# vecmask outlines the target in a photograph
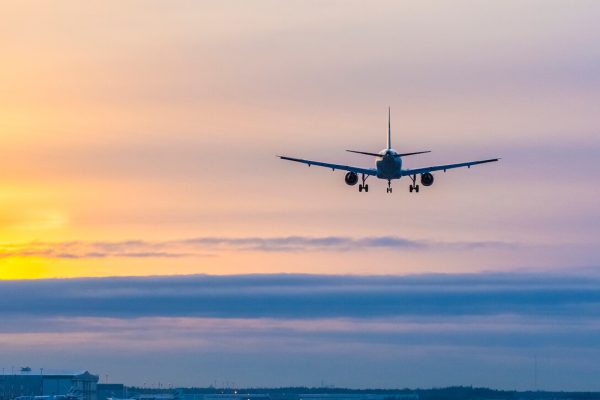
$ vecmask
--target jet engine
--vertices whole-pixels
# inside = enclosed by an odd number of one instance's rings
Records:
[[[345,182],[346,184],[351,186],[356,185],[356,184],[358,181],[358,176],[356,173],[352,172],[348,172],[345,176]]]
[[[421,184],[424,186],[430,186],[433,184],[434,180],[434,178],[432,174],[430,173],[425,173],[421,175]]]

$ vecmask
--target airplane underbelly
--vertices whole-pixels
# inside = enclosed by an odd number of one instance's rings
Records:
[[[396,179],[400,178],[401,174],[400,175],[401,167],[401,159],[390,159],[388,160],[384,159],[376,163],[377,169],[377,177],[381,179]]]

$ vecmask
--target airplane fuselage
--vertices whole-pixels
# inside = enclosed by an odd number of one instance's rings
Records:
[[[398,179],[402,176],[401,172],[402,162],[401,158],[395,150],[391,149],[385,149],[377,153],[382,156],[376,162],[377,174],[377,178],[390,180],[393,179]]]

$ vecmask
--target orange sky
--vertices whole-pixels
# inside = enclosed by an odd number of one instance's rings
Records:
[[[401,274],[427,271],[448,272],[492,269],[586,267],[597,261],[599,176],[596,161],[599,147],[597,115],[599,101],[597,4],[591,3],[538,2],[476,5],[469,1],[455,3],[379,2],[374,5],[358,2],[304,2],[289,6],[279,2],[104,2],[96,4],[64,1],[46,2],[4,2],[0,10],[0,43],[3,53],[0,80],[0,135],[4,152],[0,164],[0,244],[25,246],[42,240],[51,250],[60,243],[133,240],[164,241],[201,237],[352,237],[390,236],[436,243],[491,243],[475,251],[457,245],[422,251],[395,249],[277,251],[217,249],[210,256],[156,257],[55,258],[38,255],[9,255],[0,257],[0,278],[212,273],[296,272]],[[392,106],[394,141],[397,150],[434,152],[405,161],[412,166],[503,156],[501,164],[438,175],[435,185],[417,196],[410,196],[403,181],[390,197],[374,182],[368,196],[344,185],[342,174],[303,168],[276,160],[275,153],[370,166],[374,160],[342,152],[347,148],[376,152],[385,144],[386,106]]]

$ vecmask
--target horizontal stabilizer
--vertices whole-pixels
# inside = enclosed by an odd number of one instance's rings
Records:
[[[346,150],[348,152],[360,154],[372,156],[378,157],[382,157],[382,155],[377,153],[365,152],[362,151]]]
[[[398,154],[397,156],[403,157],[404,156],[416,155],[419,154],[429,153],[432,151],[422,151],[418,152],[414,152]]]
[[[366,155],[378,157],[383,157],[383,155],[378,153],[374,153],[368,152],[349,150],[345,150],[348,152]],[[414,152],[398,154],[394,155],[397,157],[400,157],[414,155],[428,153],[432,151],[421,151],[419,152]]]

